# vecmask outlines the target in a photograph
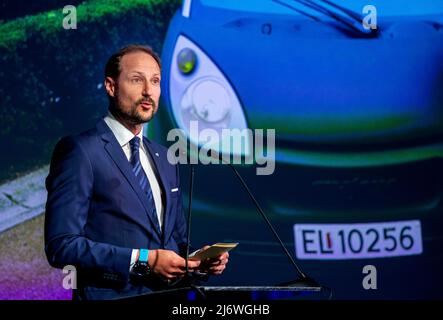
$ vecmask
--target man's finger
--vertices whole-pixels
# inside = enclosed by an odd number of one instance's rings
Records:
[[[225,265],[222,265],[218,266],[209,268],[209,271],[214,274],[219,274],[223,272],[226,267]]]
[[[218,256],[218,259],[225,259],[229,258],[229,253],[228,252],[224,252],[224,253]]]
[[[188,260],[188,268],[196,268],[200,265],[201,261],[197,260]]]
[[[186,272],[185,271],[179,268],[175,268],[177,269],[173,269],[168,272],[168,275],[177,276],[182,275]]]
[[[225,259],[223,259],[213,260],[208,263],[207,264],[211,266],[215,266],[223,264],[227,264],[228,260],[226,257]]]

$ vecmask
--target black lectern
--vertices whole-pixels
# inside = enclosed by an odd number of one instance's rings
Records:
[[[118,300],[143,301],[205,301],[209,302],[234,301],[259,301],[282,300],[320,300],[327,299],[328,295],[322,287],[293,287],[271,286],[192,286],[180,288],[163,290],[125,298]]]

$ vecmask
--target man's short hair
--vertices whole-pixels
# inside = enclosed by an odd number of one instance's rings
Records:
[[[134,52],[144,52],[148,54],[155,59],[160,69],[161,69],[161,64],[159,56],[156,54],[150,46],[137,44],[131,44],[122,48],[111,56],[108,60],[106,64],[105,71],[105,77],[110,77],[114,79],[117,79],[121,71],[120,64],[122,57],[127,54]]]

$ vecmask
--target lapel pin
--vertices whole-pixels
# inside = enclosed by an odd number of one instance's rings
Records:
[[[158,157],[159,157],[159,154],[157,153],[154,154]]]

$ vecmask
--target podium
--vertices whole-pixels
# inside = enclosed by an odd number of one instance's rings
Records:
[[[190,302],[194,301],[207,302],[240,301],[244,302],[286,300],[324,300],[328,299],[328,293],[321,287],[304,287],[270,286],[191,286],[179,288],[155,291],[140,295],[122,298],[118,300],[135,301],[173,301]]]

